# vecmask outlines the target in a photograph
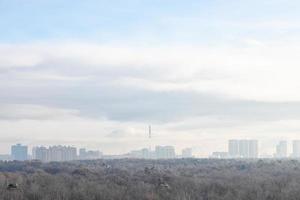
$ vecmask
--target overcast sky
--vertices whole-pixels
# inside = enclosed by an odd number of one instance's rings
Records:
[[[147,139],[147,125],[151,124],[153,128],[153,138],[152,145],[175,145],[178,151],[185,147],[192,147],[197,156],[207,156],[213,151],[226,151],[228,139],[260,139],[261,154],[273,153],[275,144],[282,139],[300,139],[300,16],[299,12],[300,2],[295,0],[247,0],[243,1],[231,0],[109,0],[63,0],[0,0],[0,153],[8,153],[11,144],[20,142],[30,146],[60,144],[99,149],[105,153],[115,154],[149,146]]]

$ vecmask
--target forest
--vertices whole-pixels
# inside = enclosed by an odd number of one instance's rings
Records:
[[[0,162],[0,200],[7,200],[120,200],[296,200],[300,198],[300,162],[296,160],[288,160],[256,159],[252,160],[192,159],[157,160],[129,159],[117,159],[115,160],[97,160],[43,163],[39,161],[4,161]]]

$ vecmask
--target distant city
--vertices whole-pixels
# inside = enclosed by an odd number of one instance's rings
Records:
[[[284,140],[279,142],[274,148],[274,154],[272,155],[259,155],[259,149],[258,140],[229,140],[228,143],[228,151],[226,152],[213,152],[210,158],[219,158],[224,159],[229,158],[249,158],[247,159],[256,158],[300,158],[300,140],[296,140],[292,141],[292,154],[288,155],[288,142]]]
[[[149,159],[164,159],[187,158],[194,158],[192,148],[186,148],[182,149],[181,154],[177,155],[175,152],[175,147],[171,146],[156,146],[153,151],[149,148],[145,148],[138,150],[134,150],[124,154],[116,155],[106,155],[102,152],[98,150],[88,150],[84,148],[78,148],[71,146],[64,146],[60,145],[47,147],[43,146],[37,146],[32,148],[31,155],[28,151],[28,146],[20,144],[11,145],[11,153],[6,155],[0,155],[0,160],[6,161],[15,160],[21,161],[30,160],[39,160],[43,162],[54,162],[52,161],[60,162],[76,160],[108,159],[132,158]],[[288,142],[284,140],[279,142],[274,148],[274,155],[265,156],[259,155],[259,149],[258,140],[228,140],[228,151],[220,151],[214,152],[208,157],[215,159],[242,159],[265,158],[300,158],[300,140],[296,140],[292,141],[292,153],[288,156]]]
[[[16,144],[11,146],[11,154],[7,155],[0,155],[0,160],[7,160],[5,161],[14,160],[22,161],[29,160],[39,160],[43,162],[50,162],[55,161],[59,162],[77,160],[107,159],[131,158],[152,159],[163,159],[186,158],[191,158],[193,157],[191,148],[187,148],[183,149],[181,155],[176,155],[174,146],[156,146],[154,150],[149,149],[145,148],[140,150],[135,150],[128,153],[123,154],[119,155],[104,155],[101,151],[97,150],[88,150],[84,148],[80,148],[77,152],[77,148],[72,146],[63,146],[61,145],[45,147],[43,146],[37,146],[32,148],[32,152],[30,155],[28,151],[28,146],[20,144]]]

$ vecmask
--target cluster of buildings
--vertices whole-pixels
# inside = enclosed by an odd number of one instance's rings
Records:
[[[229,140],[228,143],[228,151],[226,152],[213,152],[211,156],[211,158],[224,158],[222,159],[229,158],[258,158],[258,141],[256,140]]]
[[[11,145],[11,155],[0,155],[0,160],[18,160],[22,161],[32,159],[39,160],[43,162],[81,160],[87,160],[103,158],[109,159],[118,158],[130,158],[153,159],[164,159],[187,158],[193,158],[193,153],[191,148],[187,148],[183,149],[180,155],[176,155],[174,146],[156,146],[153,150],[150,148],[146,148],[132,151],[128,153],[120,155],[103,155],[103,153],[97,150],[87,150],[83,147],[77,151],[76,147],[58,145],[46,147],[41,146],[33,147],[31,156],[28,153],[28,147],[20,144]],[[289,146],[287,141],[279,141],[274,148],[275,152],[272,156],[259,156],[259,149],[258,140],[228,140],[228,150],[223,152],[213,152],[209,158],[220,158],[224,159],[228,158],[239,159],[249,159],[261,157],[262,158],[300,158],[300,140],[293,140],[291,148],[293,153],[289,154],[288,153]]]
[[[32,159],[34,159],[39,160],[44,162],[57,161],[67,161],[76,160],[77,158],[77,150],[75,147],[65,146],[50,146],[49,148],[43,147],[34,147],[32,151]]]
[[[293,141],[292,142],[292,153],[289,155],[288,154],[288,142],[286,141],[280,141],[276,146],[276,154],[275,152],[274,157],[279,158],[285,158],[289,156],[292,157],[293,158],[300,158],[300,140],[295,140]]]
[[[256,140],[229,140],[228,143],[228,156],[232,158],[257,158],[258,156],[258,141]]]
[[[99,151],[87,150],[85,148],[81,148],[77,151],[77,147],[65,146],[60,145],[47,147],[41,146],[37,146],[32,148],[32,153],[30,156],[28,153],[28,147],[24,145],[20,144],[15,145],[11,146],[11,155],[0,155],[0,160],[17,160],[21,161],[33,159],[35,160],[39,160],[43,162],[50,162],[54,161],[59,162],[75,160],[87,160],[104,158],[108,159],[121,158],[130,158],[153,159],[164,159],[185,158],[189,158],[193,157],[191,148],[187,148],[183,149],[181,155],[176,155],[174,146],[156,146],[154,150],[149,149],[145,148],[140,150],[135,150],[125,154],[119,155],[103,155],[103,153]]]
[[[135,158],[150,159],[165,159],[184,158],[191,158],[193,157],[191,148],[186,148],[182,150],[182,154],[180,155],[176,155],[175,150],[176,149],[172,146],[156,146],[154,150],[153,151],[150,149],[144,148],[144,149],[132,151],[128,154],[127,153],[127,157]]]
[[[226,152],[213,152],[211,156],[209,157],[214,158],[223,158],[221,159],[230,158],[258,158],[259,156],[258,145],[258,141],[256,140],[229,140],[228,143],[228,151]],[[274,155],[270,156],[262,156],[260,157],[277,158],[300,158],[300,140],[296,140],[292,141],[292,152],[289,156],[288,151],[288,142],[284,140],[280,141],[279,141],[275,148],[275,152]]]
[[[284,158],[288,156],[288,146],[287,141],[280,141],[276,146],[276,154],[275,152],[274,157],[279,158]],[[294,146],[296,147],[297,146],[297,142],[294,141],[295,145]],[[295,148],[295,150],[298,149],[296,148]]]
[[[85,148],[81,148],[80,150],[79,148],[79,159],[81,160],[85,160],[98,159],[103,157],[103,153],[97,150],[96,151],[90,150],[87,151]]]
[[[28,151],[28,147],[24,145],[18,144],[11,146],[11,155],[2,155],[2,160],[17,160],[22,161],[32,159],[39,160],[43,162],[60,161],[82,160],[91,159],[97,159],[102,158],[102,152],[98,151],[87,150],[83,148],[79,150],[79,154],[77,154],[77,148],[69,146],[62,146],[60,145],[56,146],[42,147],[44,146],[37,147],[33,147],[31,156],[29,156]]]

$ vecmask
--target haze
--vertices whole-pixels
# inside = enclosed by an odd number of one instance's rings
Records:
[[[300,26],[299,1],[267,0],[231,1],[214,0],[208,1],[151,0],[74,1],[0,0],[0,153],[7,153],[12,143],[21,142],[30,146],[64,144],[100,149],[107,153],[116,154],[140,148],[147,147],[147,127],[150,123],[153,128],[153,145],[173,145],[180,150],[186,147],[192,147],[196,156],[206,157],[213,151],[221,151],[227,148],[227,139],[259,139],[261,153],[269,153],[274,151],[274,144],[283,139],[289,140],[300,139],[300,122],[299,39]]]

